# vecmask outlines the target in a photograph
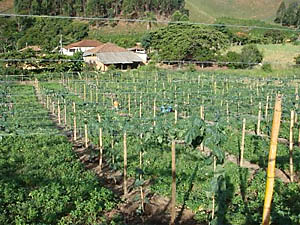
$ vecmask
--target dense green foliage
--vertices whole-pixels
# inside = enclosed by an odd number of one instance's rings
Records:
[[[22,14],[47,15],[53,15],[80,16],[113,18],[117,17],[134,18],[142,18],[150,20],[156,20],[157,15],[161,15],[169,17],[175,13],[175,20],[188,20],[188,11],[184,9],[184,0],[160,1],[153,0],[135,1],[117,1],[113,0],[107,1],[99,0],[77,1],[70,1],[28,0],[24,1],[19,0],[15,0],[15,12]],[[80,40],[88,36],[89,26],[96,25],[110,25],[115,26],[117,22],[94,21],[86,22],[64,19],[28,18],[23,17],[17,18],[8,18],[0,18],[0,53],[22,48],[28,45],[40,45],[43,49],[52,50],[59,46],[61,36],[64,45]],[[114,42],[124,47],[132,47],[137,40],[133,38],[126,40],[115,40]],[[180,18],[176,16],[179,12]],[[98,38],[101,40],[106,38]],[[151,23],[148,24],[151,28]]]
[[[88,73],[77,75],[66,74],[62,78],[63,82],[40,82],[44,101],[47,95],[54,102],[66,100],[68,115],[68,123],[72,126],[72,102],[76,102],[77,128],[82,131],[86,123],[88,127],[88,135],[91,142],[97,145],[99,141],[98,136],[99,127],[103,128],[103,141],[104,157],[113,169],[123,170],[123,133],[127,132],[128,168],[128,174],[136,179],[136,186],[142,185],[146,180],[150,180],[152,191],[163,195],[170,196],[171,175],[171,155],[170,144],[171,140],[185,140],[185,144],[176,144],[177,199],[179,204],[184,204],[194,211],[199,223],[226,224],[257,224],[261,221],[266,175],[265,170],[268,160],[269,138],[247,132],[244,158],[262,167],[251,176],[249,170],[245,168],[240,168],[234,163],[227,161],[224,153],[230,153],[238,158],[240,153],[241,127],[242,119],[247,118],[246,129],[253,132],[256,128],[259,101],[264,106],[266,102],[266,96],[270,94],[269,105],[274,99],[275,93],[279,92],[284,94],[282,122],[280,130],[280,137],[287,139],[289,135],[289,123],[290,109],[294,108],[295,98],[295,88],[285,88],[297,81],[292,77],[260,79],[256,80],[250,77],[224,75],[219,73],[171,73],[164,71],[151,72],[131,71],[129,73],[121,74],[109,73],[98,75],[94,73]],[[277,225],[282,224],[295,225],[300,223],[299,213],[300,205],[294,201],[298,198],[299,185],[297,183],[285,184],[276,178],[276,185],[272,209],[272,223]],[[289,165],[288,145],[279,143],[277,165],[281,170],[288,171]],[[261,134],[270,135],[270,131],[272,108],[268,108],[268,117],[263,117],[261,123]],[[173,110],[178,110],[178,121],[174,125],[174,112],[166,113],[161,110],[162,106],[166,107],[172,106]],[[299,148],[295,146],[294,158],[295,171],[299,171]],[[211,217],[212,201],[213,194],[216,198],[216,216],[214,221]],[[213,151],[202,152],[196,147],[202,142]],[[199,108],[202,104],[205,109],[205,121],[199,119]],[[112,101],[115,97],[119,100],[120,106],[118,110],[112,109]],[[217,158],[216,172],[213,174],[213,157]],[[140,101],[142,106],[142,117],[138,116]],[[141,168],[139,164],[140,151],[143,157]],[[101,122],[97,122],[97,114],[101,114]],[[294,127],[296,141],[298,125]],[[226,108],[227,101],[229,105],[227,117]],[[152,109],[155,100],[156,108]],[[142,180],[138,177],[142,174]],[[152,114],[155,109],[156,115]],[[129,95],[131,100],[129,105]]]
[[[283,43],[287,40],[293,41],[297,39],[299,32],[295,31],[287,31],[281,30],[283,27],[279,25],[272,25],[263,21],[250,19],[239,19],[224,17],[217,19],[215,23],[219,25],[215,28],[227,35],[231,43],[236,44],[242,45],[247,44],[269,44],[273,43],[274,44]],[[230,25],[228,26],[221,26],[219,24]],[[262,27],[267,29],[257,28],[254,27]]]
[[[0,72],[6,75],[29,74],[35,74],[47,72],[58,72],[77,71],[81,71],[84,69],[82,59],[82,53],[78,52],[72,56],[68,56],[57,53],[53,53],[45,51],[37,52],[33,51],[32,49],[28,48],[22,52],[18,51],[13,51],[6,53],[0,54]]]
[[[18,13],[34,14],[39,15],[56,15],[79,16],[87,16],[108,17],[112,18],[113,17],[124,16],[133,18],[141,16],[150,11],[156,12],[157,14],[170,15],[176,10],[184,10],[185,0],[164,0],[160,1],[156,0],[110,0],[106,1],[102,0],[71,0],[64,1],[58,0],[53,1],[47,0],[14,0],[15,7],[15,11]]]
[[[225,61],[223,62],[231,62],[224,65],[226,65],[230,68],[241,69],[252,68],[256,65],[262,62],[263,58],[263,54],[259,51],[256,45],[247,45],[242,48],[241,53],[231,52],[231,51],[227,53],[226,57],[221,58]]]
[[[54,48],[59,47],[60,43],[61,37],[64,45],[84,38],[88,35],[89,27],[87,23],[77,21],[41,18],[31,19],[24,19],[16,18],[18,19],[8,18],[0,18],[0,40],[2,40],[0,46],[0,52],[6,52],[23,48],[27,45],[38,45],[43,49],[52,51]]]
[[[106,224],[105,211],[110,210],[116,205],[116,199],[110,191],[100,186],[95,174],[84,169],[83,165],[78,161],[67,138],[61,135],[56,128],[54,123],[49,119],[47,111],[42,108],[34,94],[34,88],[31,86],[24,86],[6,83],[0,87],[1,95],[1,102],[12,103],[13,109],[1,104],[0,108],[0,176],[0,208],[1,212],[0,219],[0,224],[91,224]]]
[[[144,32],[132,32],[128,33],[124,32],[119,32],[111,33],[99,32],[98,30],[94,30],[90,32],[88,37],[89,39],[93,39],[101,41],[103,43],[109,42],[114,43],[124,48],[130,48],[136,45],[136,43],[141,42]]]
[[[228,48],[229,43],[225,35],[218,31],[212,28],[212,29],[197,25],[183,24],[172,24],[168,26],[161,28],[155,31],[149,33],[144,36],[142,43],[145,48],[155,50],[158,56],[158,60],[162,61],[171,60],[190,60],[207,61],[214,60],[220,52],[222,50]]]
[[[300,25],[300,6],[298,2],[298,1],[291,2],[286,8],[286,6],[284,2],[284,0],[280,5],[277,11],[275,20],[274,21],[274,22],[279,23],[285,26],[290,26],[299,27]]]

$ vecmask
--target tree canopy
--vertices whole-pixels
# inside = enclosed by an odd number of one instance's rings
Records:
[[[192,60],[204,61],[207,60],[214,60],[221,50],[226,48],[229,43],[226,36],[222,33],[212,28],[205,28],[199,25],[185,24],[172,24],[168,26],[149,33],[144,36],[142,41],[143,47],[154,49],[158,56],[159,60]]]
[[[275,23],[279,23],[285,26],[289,26],[300,27],[300,7],[299,3],[295,1],[296,2],[291,2],[287,8],[284,2],[281,3],[277,11],[275,20],[274,21]]]
[[[25,13],[51,15],[83,16],[115,17],[121,16],[130,17],[142,16],[147,12],[152,11],[156,13],[169,16],[170,15],[177,10],[187,11],[184,8],[185,4],[185,0],[63,0],[14,0],[15,10],[18,13]]]

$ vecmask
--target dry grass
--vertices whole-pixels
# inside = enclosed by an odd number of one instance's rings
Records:
[[[0,3],[0,12],[9,12],[13,11],[14,3],[14,1],[12,0],[1,0]]]
[[[286,68],[291,65],[295,65],[295,57],[300,54],[300,48],[299,44],[298,46],[291,44],[279,44],[277,45],[271,44],[267,45],[257,45],[260,51],[262,51],[264,55],[264,63],[269,63],[271,64],[273,68],[281,69],[282,68]],[[240,52],[242,47],[240,46],[234,46],[229,49],[229,51],[231,51]]]

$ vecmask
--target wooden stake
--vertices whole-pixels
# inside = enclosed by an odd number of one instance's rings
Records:
[[[103,93],[102,96],[102,104],[104,107],[105,103],[105,93]],[[113,105],[112,106],[113,108]]]
[[[114,150],[114,138],[112,134],[111,139],[112,137],[111,142],[111,148],[113,152]],[[112,153],[112,164],[116,163],[115,162],[114,156]]]
[[[156,99],[155,97],[153,104],[153,117],[154,119],[153,126],[156,126],[156,120],[155,122],[156,118]]]
[[[124,153],[124,187],[123,185],[124,192],[124,196],[126,199],[128,195],[127,184],[127,139],[126,132],[124,132],[124,139],[123,137],[124,145],[124,149],[123,147]]]
[[[267,120],[268,116],[268,108],[269,100],[269,96],[267,96],[266,104],[265,109],[265,120]]]
[[[215,215],[215,196],[213,193],[212,200],[212,219],[214,219]],[[213,169],[215,175],[216,169],[216,164],[217,160],[215,155],[213,158]]]
[[[269,225],[270,223],[271,204],[272,200],[274,186],[275,170],[276,158],[277,144],[279,132],[281,117],[281,96],[277,96],[275,104],[273,119],[270,144],[269,156],[267,174],[266,190],[265,195],[264,205],[263,212],[262,225]]]
[[[204,114],[204,106],[201,106],[200,109],[200,117],[203,121],[205,119]],[[204,147],[203,140],[200,145],[200,150],[203,151],[204,151]]]
[[[77,139],[77,131],[76,116],[76,105],[74,101],[73,104],[73,114],[74,112],[73,121],[73,140],[76,141]]]
[[[178,116],[177,105],[175,105],[175,124],[177,124],[178,118]]]
[[[226,103],[226,111],[227,119],[227,123],[229,123],[229,105],[227,100]]]
[[[99,100],[98,91],[98,87],[96,87],[96,96],[95,97],[96,99],[95,100],[97,104]]]
[[[139,117],[142,118],[142,96],[140,96],[140,100],[139,109]]]
[[[60,106],[60,102],[58,99],[57,106],[57,112],[58,120],[58,124],[61,125],[61,113]]]
[[[47,99],[46,102],[46,107],[49,111],[49,96],[47,94],[46,99]]]
[[[260,135],[260,130],[261,116],[261,102],[259,102],[259,108],[258,115],[257,130],[257,135]]]
[[[84,127],[85,135],[85,139],[84,137],[85,143],[85,148],[88,148],[88,134],[87,121],[85,121]]]
[[[217,88],[217,82],[215,80],[214,85],[214,93],[216,96]]]
[[[55,115],[55,104],[53,100],[52,105],[52,114]]]
[[[175,225],[176,210],[175,206],[176,208],[176,155],[175,142],[173,139],[171,148],[172,152],[172,191],[171,208],[171,220],[170,225]]]
[[[143,213],[144,211],[144,196],[143,187],[141,184],[140,188],[141,202],[141,209]],[[143,153],[141,149],[140,151],[140,169],[143,170],[143,165],[142,167],[143,159]],[[141,132],[140,136],[141,142],[141,146],[142,144],[142,140],[143,136]],[[140,173],[139,178],[141,181],[143,177],[141,173]]]
[[[291,111],[290,129],[289,146],[289,154],[290,170],[290,178],[291,182],[294,182],[294,177],[293,160],[293,136],[294,120],[294,110]]]
[[[243,165],[244,150],[245,140],[245,134],[246,124],[246,120],[244,117],[243,121],[242,130],[242,137],[240,151],[241,149],[240,162],[240,167],[244,166]]]
[[[67,108],[66,101],[64,98],[64,125],[66,128],[67,124]]]
[[[83,88],[84,90],[83,97],[84,103],[86,100],[86,84],[84,84]]]
[[[101,118],[99,114],[98,114],[99,130],[99,150],[100,150],[99,154],[100,152],[99,157],[99,165],[100,171],[102,170],[103,158],[103,145],[102,134],[103,136],[102,132],[101,123],[100,125],[101,121]]]
[[[297,123],[298,121],[298,117],[297,113],[299,106],[298,101],[299,103],[299,96],[297,93],[296,98],[296,102],[295,106],[296,110],[295,114],[294,123]]]
[[[130,116],[131,110],[131,97],[129,93],[128,96],[128,112]]]

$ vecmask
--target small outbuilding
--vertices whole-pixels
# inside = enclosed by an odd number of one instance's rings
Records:
[[[141,64],[143,64],[143,59],[133,52],[127,50],[127,49],[123,48],[111,43],[107,43],[85,52],[84,51],[83,57],[85,62],[91,64],[95,64],[97,69],[101,70],[102,71],[107,71],[109,66],[113,65],[117,68],[122,70],[130,68],[136,68]]]

